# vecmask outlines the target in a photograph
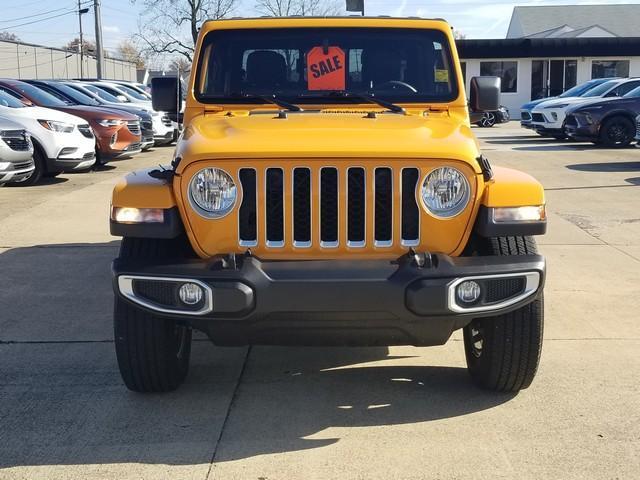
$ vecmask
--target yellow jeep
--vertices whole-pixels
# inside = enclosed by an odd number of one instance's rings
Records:
[[[111,233],[123,237],[119,256],[113,263],[115,302],[114,319],[117,357],[125,385],[136,392],[175,390],[184,380],[188,372],[192,328],[206,333],[217,345],[441,345],[462,328],[470,377],[482,388],[513,392],[529,386],[536,373],[542,342],[545,259],[537,253],[533,236],[547,231],[543,186],[525,173],[491,166],[481,154],[469,122],[469,110],[497,110],[499,103],[499,78],[472,78],[469,106],[451,27],[443,20],[372,18],[264,18],[209,21],[201,27],[183,113],[181,85],[175,77],[153,79],[153,108],[181,117],[185,125],[170,166],[130,173],[114,188],[111,212]]]

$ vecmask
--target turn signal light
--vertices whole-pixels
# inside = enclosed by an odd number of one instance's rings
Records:
[[[111,207],[111,220],[112,220],[118,223],[128,224],[145,223],[164,223],[164,210],[155,208],[144,208],[122,207]]]

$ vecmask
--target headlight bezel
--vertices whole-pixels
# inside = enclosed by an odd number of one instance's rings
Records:
[[[223,168],[215,167],[206,167],[200,169],[192,175],[187,185],[187,198],[192,209],[201,216],[210,220],[216,220],[224,218],[232,212],[237,206],[239,198],[239,188],[233,176]],[[234,192],[233,197],[233,201],[223,209],[216,210],[210,210],[202,206],[198,200],[194,198],[193,187],[198,178],[198,176],[208,170],[212,170],[220,172],[226,176],[230,182]]]
[[[57,120],[37,119],[38,123],[44,128],[50,131],[58,133],[74,133],[76,126],[75,124]]]
[[[471,202],[471,185],[468,178],[460,169],[448,165],[444,165],[432,169],[424,175],[421,182],[419,182],[416,189],[416,193],[423,211],[429,215],[439,220],[449,220],[457,217],[465,211]],[[456,204],[454,208],[450,208],[445,211],[443,210],[438,211],[427,204],[424,194],[429,179],[432,175],[441,170],[451,170],[457,173],[461,179],[464,191],[462,197]]]

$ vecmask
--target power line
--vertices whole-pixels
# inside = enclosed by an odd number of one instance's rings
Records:
[[[72,14],[75,15],[76,13],[75,9],[70,11],[69,11],[41,19],[31,21],[16,25],[9,26],[7,27],[3,27],[4,30],[11,30],[24,26],[46,21],[64,16]]]

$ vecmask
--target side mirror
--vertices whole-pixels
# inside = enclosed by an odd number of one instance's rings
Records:
[[[481,77],[472,77],[470,84],[470,106],[472,111],[480,112],[497,110],[500,106],[501,77],[483,76]]]
[[[120,102],[127,103],[129,101],[126,96],[119,94],[121,95],[117,95],[116,97]]]
[[[164,77],[156,77],[151,80],[151,84],[152,106],[155,111],[161,111],[169,113],[179,113],[181,105],[182,89],[178,77]]]

